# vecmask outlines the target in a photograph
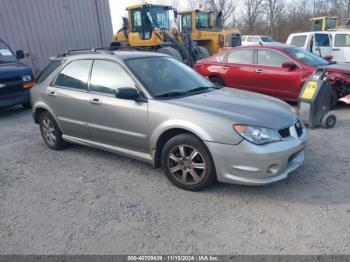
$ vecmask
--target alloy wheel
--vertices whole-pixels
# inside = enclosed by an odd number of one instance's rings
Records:
[[[173,177],[183,184],[188,185],[192,185],[200,183],[205,176],[206,171],[207,167],[205,160],[201,153],[195,148],[191,146],[182,144],[176,146],[169,152],[168,157],[168,167]]]
[[[53,123],[48,117],[44,117],[42,120],[42,129],[43,135],[46,141],[49,145],[54,146],[56,143],[56,134],[55,129]]]

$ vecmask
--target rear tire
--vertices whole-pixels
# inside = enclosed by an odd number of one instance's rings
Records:
[[[66,144],[64,140],[62,138],[62,134],[56,122],[49,112],[45,111],[45,112],[41,113],[39,117],[39,122],[41,134],[44,141],[47,146],[51,149],[55,150],[59,150],[63,148]]]
[[[174,137],[167,142],[164,147],[161,154],[161,160],[162,168],[169,181],[173,183],[176,186],[183,189],[191,191],[197,191],[202,190],[212,185],[216,178],[215,167],[210,153],[201,140],[194,136],[189,134],[181,134]]]
[[[183,62],[182,56],[181,55],[179,51],[172,47],[162,47],[157,50],[157,52],[169,55],[174,58],[181,62]]]
[[[211,55],[208,49],[202,46],[198,46],[199,49],[201,54],[201,59],[203,59],[211,56]]]
[[[216,85],[216,86],[220,87],[224,87],[224,85],[225,85],[223,80],[219,77],[213,76],[215,77],[210,77],[210,81]]]

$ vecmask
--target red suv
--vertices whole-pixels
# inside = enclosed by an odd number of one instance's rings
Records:
[[[350,94],[350,64],[342,64],[328,61],[318,56],[296,47],[280,44],[281,45],[257,46],[247,46],[228,49],[223,52],[197,62],[193,67],[201,74],[207,77],[213,82],[219,85],[247,90],[265,94],[279,98],[287,101],[296,102],[304,82],[309,79],[312,74],[317,67],[327,67],[329,75],[334,91],[332,95],[332,108],[336,105],[338,98]]]

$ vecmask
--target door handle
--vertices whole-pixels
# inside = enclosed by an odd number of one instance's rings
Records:
[[[230,68],[227,66],[221,66],[221,69],[224,70],[228,70]]]
[[[340,51],[340,49],[336,48],[331,50],[335,51]]]
[[[90,103],[93,104],[98,105],[102,104],[102,101],[100,99],[96,98],[92,98],[91,100],[90,98]]]
[[[54,91],[49,91],[48,95],[51,96],[55,97],[56,95],[57,97],[57,93]]]
[[[259,74],[262,74],[264,71],[261,69],[257,69],[255,72]]]

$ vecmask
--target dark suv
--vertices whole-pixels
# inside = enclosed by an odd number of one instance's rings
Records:
[[[34,84],[34,80],[32,70],[27,66],[20,62],[19,59],[25,58],[24,57],[23,51],[20,50],[16,51],[16,56],[12,51],[5,42],[0,39],[0,108],[13,106],[15,105],[22,104],[26,108],[30,108],[29,90]]]

